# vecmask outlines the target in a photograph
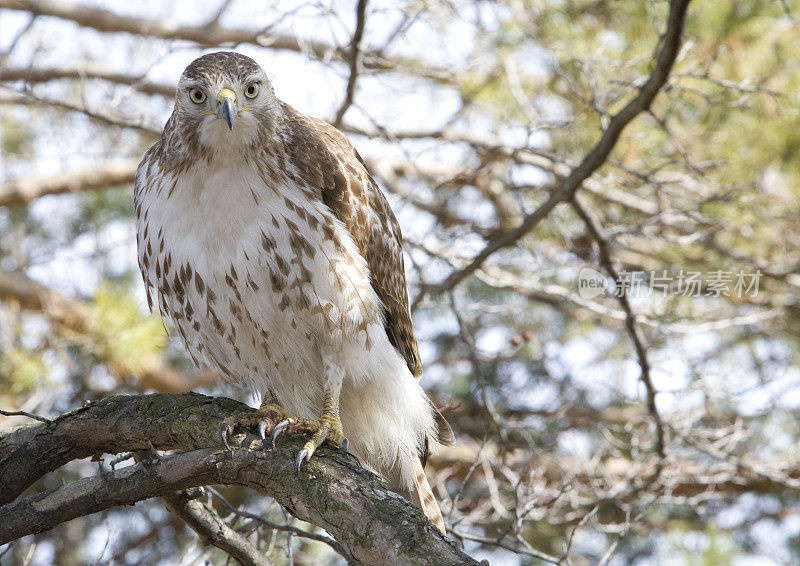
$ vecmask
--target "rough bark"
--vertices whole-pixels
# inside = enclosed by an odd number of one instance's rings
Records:
[[[21,429],[0,437],[0,505],[0,544],[51,528],[72,518],[210,483],[245,486],[272,497],[298,518],[322,527],[337,540],[349,562],[365,564],[477,564],[438,533],[428,520],[411,504],[387,489],[377,476],[361,467],[353,457],[323,448],[297,473],[294,469],[294,458],[304,438],[282,437],[275,450],[264,448],[259,438],[239,433],[231,451],[221,449],[218,434],[221,418],[253,410],[233,400],[190,393],[185,394],[119,395],[95,402],[45,423]],[[72,460],[100,454],[148,450],[180,450],[174,454],[147,458],[133,465],[69,483],[57,489],[14,500],[43,475]]]

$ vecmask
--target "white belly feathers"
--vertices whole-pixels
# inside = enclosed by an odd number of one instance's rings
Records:
[[[202,358],[234,382],[244,383],[263,393],[268,388],[286,408],[303,417],[316,417],[322,404],[320,340],[333,347],[348,378],[357,384],[402,361],[389,342],[382,327],[380,301],[369,283],[368,270],[348,232],[321,201],[302,188],[288,183],[273,190],[259,177],[248,177],[239,169],[223,169],[210,176],[200,164],[191,171],[184,171],[176,183],[172,178],[141,196],[139,222],[148,224],[146,232],[140,225],[140,256],[149,292],[155,290],[162,313],[170,317],[196,362]],[[169,197],[182,192],[182,198]]]

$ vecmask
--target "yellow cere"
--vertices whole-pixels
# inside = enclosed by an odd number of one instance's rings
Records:
[[[220,103],[226,98],[230,99],[232,102],[236,102],[236,95],[232,89],[224,88],[219,91],[217,98]]]

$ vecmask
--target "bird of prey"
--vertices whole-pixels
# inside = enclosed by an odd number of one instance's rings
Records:
[[[304,115],[277,98],[263,69],[249,57],[234,52],[216,52],[197,58],[184,70],[177,87],[175,106],[160,139],[147,151],[137,171],[134,193],[139,263],[151,310],[155,301],[163,317],[170,319],[196,364],[202,360],[234,383],[251,387],[262,395],[259,432],[263,439],[269,415],[277,415],[273,436],[291,424],[302,421],[313,434],[297,456],[297,469],[324,442],[349,451],[387,480],[389,487],[413,501],[443,533],[445,524],[423,469],[430,445],[453,443],[453,431],[419,385],[421,363],[410,314],[399,226],[386,200],[350,141],[329,123]],[[224,442],[229,429],[238,422],[227,419],[221,427]]]

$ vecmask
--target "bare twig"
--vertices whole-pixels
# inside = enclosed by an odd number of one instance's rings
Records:
[[[117,84],[129,86],[136,90],[145,94],[151,94],[172,97],[175,92],[175,87],[171,85],[153,83],[141,77],[113,71],[95,66],[88,66],[79,68],[0,68],[0,81],[7,82],[23,81],[29,84],[43,83],[55,80],[67,79],[76,80],[97,79]]]
[[[205,540],[222,550],[239,562],[243,566],[272,566],[270,560],[262,553],[245,537],[230,527],[212,510],[190,495],[188,491],[168,493],[162,497],[168,509],[177,515]]]
[[[348,61],[350,52],[338,46],[295,36],[263,33],[257,29],[227,28],[216,25],[182,25],[163,20],[123,16],[109,10],[87,6],[65,1],[43,0],[0,0],[0,8],[27,11],[38,15],[55,17],[74,22],[79,25],[103,32],[123,32],[169,40],[183,40],[206,46],[236,45],[246,43],[272,49],[305,53],[322,60],[332,57],[341,61]],[[364,53],[363,64],[366,69],[389,70],[414,69],[414,74],[436,80],[447,80],[453,74],[445,69],[423,64],[419,61],[401,57],[387,58],[377,53]]]
[[[367,0],[358,0],[356,8],[356,24],[351,45],[351,50],[349,58],[349,62],[350,72],[346,89],[345,98],[337,112],[334,121],[331,123],[338,128],[341,124],[344,115],[353,103],[356,83],[358,76],[361,63],[361,57],[360,44],[362,39],[366,18],[365,14],[366,10]]]
[[[625,313],[625,326],[634,346],[641,372],[640,378],[646,389],[648,410],[654,422],[656,429],[656,449],[659,459],[654,475],[656,477],[661,473],[666,455],[666,434],[664,424],[656,406],[656,389],[652,380],[650,365],[644,340],[626,292],[618,293],[619,303]],[[613,263],[607,238],[603,234],[601,226],[588,209],[582,205],[577,194],[572,201],[573,208],[581,218],[598,246],[600,260],[603,267],[615,281],[619,281],[619,274]]]
[[[0,415],[9,417],[14,416],[23,416],[35,420],[48,424],[52,421],[44,417],[20,410],[16,411],[8,411],[0,409]]]
[[[339,543],[330,537],[307,531],[288,524],[282,524],[276,523],[267,519],[262,516],[244,511],[234,506],[216,490],[211,487],[206,489],[225,506],[230,511],[240,517],[249,519],[259,524],[272,529],[294,534],[294,535],[326,544],[340,554],[344,554],[344,551]]]
[[[106,125],[132,129],[154,136],[160,135],[161,130],[154,126],[146,124],[140,121],[131,121],[121,117],[88,108],[82,104],[59,100],[55,100],[38,96],[30,92],[20,92],[12,89],[4,88],[0,92],[0,104],[17,104],[29,106],[40,106],[81,113],[99,123]]]
[[[617,114],[612,117],[597,144],[582,161],[539,208],[525,216],[521,224],[516,228],[500,235],[488,243],[467,266],[453,273],[438,285],[422,289],[414,301],[416,305],[427,293],[438,293],[452,288],[482,266],[485,261],[497,251],[514,244],[527,234],[559,204],[568,201],[588,178],[605,163],[606,159],[616,144],[622,132],[631,121],[648,108],[667,80],[678,53],[687,9],[690,0],[672,0],[666,29],[654,69],[635,97]]]

